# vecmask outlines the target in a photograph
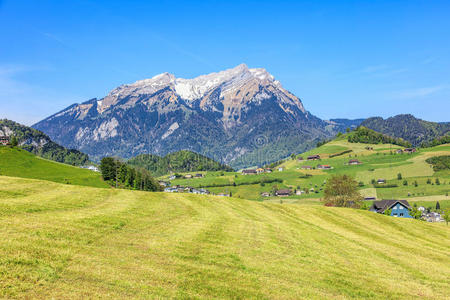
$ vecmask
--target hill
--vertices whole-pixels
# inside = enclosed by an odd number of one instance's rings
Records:
[[[394,138],[386,135],[367,128],[363,126],[359,126],[354,130],[347,134],[347,140],[352,143],[380,144],[391,144],[400,146],[405,147],[412,147],[411,143],[406,141],[401,138]]]
[[[127,161],[128,164],[143,168],[149,171],[155,176],[159,176],[171,173],[201,171],[233,171],[233,168],[215,161],[207,157],[191,151],[182,150],[167,155],[163,157],[149,154],[142,154]]]
[[[86,186],[99,187],[109,187],[101,178],[100,174],[92,171],[56,162],[41,158],[33,154],[19,148],[15,148],[0,146],[0,175],[47,180],[61,183]]]
[[[46,135],[40,131],[20,124],[10,120],[4,119],[0,121],[0,136],[5,136],[10,137],[15,136],[17,139],[20,147],[30,152],[47,159],[72,165],[86,165],[89,161],[89,156],[77,150],[71,149],[67,149],[55,143]]]
[[[190,79],[176,78],[173,74],[165,73],[129,84],[122,85],[113,90],[102,99],[92,99],[80,104],[74,104],[32,126],[46,133],[53,139],[64,146],[78,149],[88,154],[96,161],[105,156],[118,156],[126,159],[145,153],[151,153],[161,156],[184,149],[196,152],[232,166],[237,169],[247,166],[272,162],[295,152],[301,152],[313,147],[317,141],[333,136],[340,127],[334,123],[321,120],[307,111],[299,98],[283,88],[280,82],[263,68],[250,68],[242,64],[231,69]]]
[[[407,199],[411,202],[418,201],[429,201],[433,204],[437,201],[450,204],[450,174],[449,170],[434,171],[432,165],[427,162],[428,158],[450,155],[450,145],[444,145],[423,149],[419,149],[413,153],[400,152],[404,147],[391,144],[381,144],[352,143],[347,140],[355,132],[349,132],[315,149],[284,160],[270,173],[264,173],[256,175],[245,175],[233,172],[207,172],[204,178],[170,180],[173,185],[179,185],[206,188],[212,192],[219,193],[227,193],[231,192],[233,196],[242,198],[262,201],[291,202],[302,204],[320,203],[319,199],[323,196],[323,188],[328,177],[334,174],[346,174],[354,176],[360,184],[360,192],[366,197],[375,197],[379,199]],[[301,195],[293,195],[282,199],[273,196],[263,197],[262,193],[266,192],[272,195],[274,190],[288,188],[293,192],[298,191]],[[382,178],[387,181],[385,186],[378,186],[372,182]],[[321,160],[306,160],[309,155],[320,155]],[[351,159],[358,160],[360,164],[348,164]],[[328,165],[330,169],[320,168],[320,165]],[[280,172],[279,167],[284,168]],[[401,179],[397,178],[401,173]]]
[[[342,298],[372,298],[447,299],[450,282],[450,257],[449,226],[389,217],[361,210],[317,206],[262,203],[237,199],[183,194],[151,193],[132,191],[71,186],[36,180],[0,177],[0,298],[222,298],[319,299]]]
[[[440,123],[426,121],[416,118],[412,115],[408,114],[402,114],[404,115],[399,115],[385,119],[378,117],[368,118],[361,123],[361,126],[363,126],[390,136],[403,139],[410,142],[415,146],[419,146],[423,143],[427,144],[440,137],[450,134],[450,122]]]

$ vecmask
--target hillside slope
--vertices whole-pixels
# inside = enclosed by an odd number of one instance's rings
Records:
[[[61,183],[88,186],[97,187],[109,187],[101,178],[101,175],[92,171],[56,162],[41,158],[33,154],[19,148],[13,148],[0,146],[0,175],[47,180]]]
[[[404,115],[399,115],[385,119],[378,117],[369,118],[363,121],[361,125],[376,131],[393,137],[400,138],[410,142],[415,146],[419,146],[423,143],[430,143],[433,139],[438,138],[450,133],[450,122],[440,123],[426,121],[416,118],[412,115],[408,114],[402,114]]]
[[[0,177],[0,297],[33,298],[282,298],[371,298],[446,299],[450,283],[450,252],[449,227],[412,220],[391,218],[366,211],[338,208],[290,205],[268,204],[236,199],[179,194],[150,193],[131,191],[70,186],[35,180]]]
[[[77,150],[71,149],[67,149],[55,143],[46,135],[40,131],[30,127],[22,125],[13,121],[5,119],[1,119],[0,122],[0,136],[5,136],[10,137],[14,136],[17,138],[19,146],[24,149],[41,157],[55,161],[72,165],[86,165],[89,161],[89,156]]]
[[[207,157],[190,151],[182,150],[180,151],[174,152],[162,157],[150,154],[142,154],[127,161],[128,164],[135,166],[144,168],[151,172],[155,176],[159,176],[171,173],[199,171],[233,171],[233,168],[215,161]]]

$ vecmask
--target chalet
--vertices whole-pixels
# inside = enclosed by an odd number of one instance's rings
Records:
[[[333,168],[329,165],[320,165],[320,164],[315,168],[320,169],[331,169]]]
[[[348,164],[351,165],[358,165],[363,163],[356,159],[350,159]]]
[[[248,170],[243,170],[242,173],[242,175],[253,175],[257,174],[257,171],[254,169],[246,169]]]
[[[280,170],[280,172],[284,170],[284,168],[283,167],[279,167],[278,170],[279,172]]]
[[[262,192],[261,195],[263,197],[269,197],[270,195],[270,193],[268,192]]]
[[[266,172],[264,173],[271,173],[272,171],[272,169],[268,168],[267,167],[264,171]]]
[[[305,165],[300,167],[303,169],[311,170],[312,168],[312,166]]]
[[[264,169],[262,168],[257,168],[256,171],[258,174],[264,173]]]
[[[386,180],[384,179],[378,179],[377,182],[377,184],[385,184],[386,182]]]
[[[187,174],[183,177],[186,179],[190,179],[193,178],[193,175],[189,174]]]
[[[0,136],[0,145],[8,145],[9,143],[9,137],[5,136]]]
[[[289,189],[281,189],[277,191],[276,192],[276,196],[282,196],[280,197],[286,196],[290,196],[291,194],[291,190]]]
[[[380,201],[374,201],[372,206],[369,211],[371,211],[383,214],[387,211],[390,211],[390,216],[397,217],[408,218],[412,218],[410,214],[409,213],[409,209],[411,208],[407,200],[382,200]]]
[[[203,174],[199,173],[198,172],[195,176],[195,178],[202,178],[205,176]]]
[[[406,148],[405,147],[404,152],[409,153],[413,153],[417,151],[416,148]]]
[[[308,160],[320,160],[320,155],[310,155],[312,156],[308,156],[307,159]]]

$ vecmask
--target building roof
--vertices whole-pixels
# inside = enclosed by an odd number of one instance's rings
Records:
[[[374,201],[372,207],[376,212],[380,213],[384,213],[385,210],[389,209],[398,203],[402,204],[404,206],[409,209],[411,207],[410,206],[407,200],[381,200],[379,201]]]
[[[291,190],[289,189],[281,189],[276,192],[278,196],[279,195],[289,195],[291,194]]]
[[[254,174],[252,173],[256,173],[258,172],[254,169],[249,169],[247,170],[243,170],[242,173],[249,173]]]

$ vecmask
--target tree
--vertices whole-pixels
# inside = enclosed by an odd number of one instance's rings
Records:
[[[436,178],[435,180],[435,184],[438,185],[440,185],[440,181],[439,178]]]
[[[114,180],[115,180],[116,176],[116,161],[111,157],[104,157],[101,161],[100,166],[100,170],[102,174],[102,176],[105,181]]]
[[[407,186],[408,185],[408,181],[406,180],[404,180],[403,183],[404,186]]]
[[[397,179],[400,180],[402,179],[402,174],[400,173],[397,174]]]
[[[448,226],[449,221],[450,223],[450,209],[448,209],[445,211],[445,215],[444,213],[443,217],[446,222],[447,226]]]
[[[416,205],[412,208],[411,208],[409,212],[411,216],[415,219],[420,219],[422,215],[422,212],[417,209],[417,205]]]
[[[323,201],[327,206],[348,207],[358,208],[361,206],[363,197],[361,195],[358,190],[358,184],[354,178],[348,175],[333,175],[327,182],[324,192],[324,197]]]
[[[440,204],[437,200],[436,205],[436,209],[437,211],[440,210]]]
[[[426,183],[429,184],[431,184],[431,180],[432,179],[428,178]]]
[[[414,181],[414,186],[417,187],[418,187],[418,182],[416,181]]]
[[[18,141],[16,137],[17,136],[12,136],[11,140],[10,142],[11,146],[15,147],[18,146]]]

